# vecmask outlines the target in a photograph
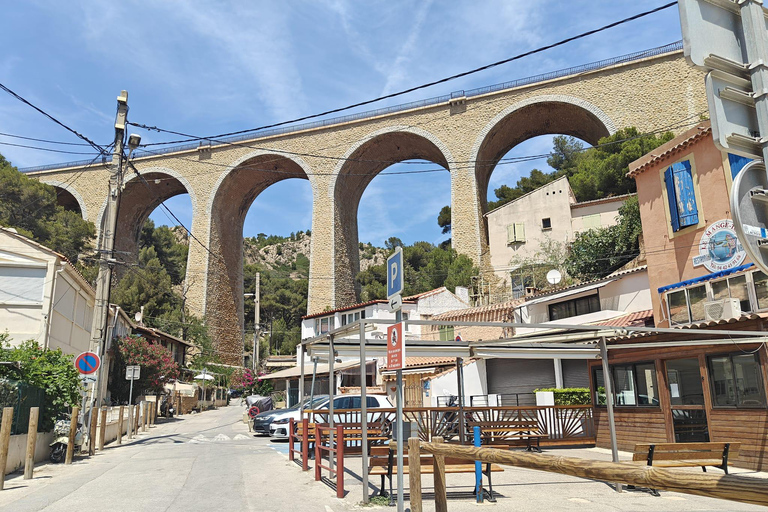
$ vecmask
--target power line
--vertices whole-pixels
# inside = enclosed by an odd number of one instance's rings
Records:
[[[18,100],[34,109],[57,124],[86,142],[101,154],[106,154],[105,150],[100,146],[85,136],[60,121],[48,113],[33,104],[13,91],[0,82],[0,88]]]
[[[52,144],[62,145],[77,146],[90,146],[90,144],[86,143],[65,142],[61,141],[55,141],[44,139],[30,137],[12,134],[0,132],[0,136],[2,136],[27,140],[38,142],[42,142]]]
[[[56,153],[64,154],[83,155],[91,156],[94,154],[91,152],[76,152],[63,150],[59,150],[50,148],[46,148],[35,146],[25,145],[6,142],[0,142],[0,145],[24,148]],[[101,157],[101,154],[96,155]]]
[[[677,2],[671,2],[661,6],[583,33],[563,39],[557,42],[534,49],[499,61],[410,88],[404,90],[346,106],[286,121],[275,123],[254,128],[221,134],[209,137],[200,137],[171,130],[161,129],[156,127],[133,123],[128,124],[149,130],[168,133],[184,137],[190,140],[203,140],[212,141],[217,138],[243,134],[290,124],[345,111],[407,94],[461,78],[558,47],[644,17],[677,5]]]

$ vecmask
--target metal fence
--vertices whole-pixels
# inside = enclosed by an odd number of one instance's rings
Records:
[[[7,379],[0,379],[0,408],[5,407],[14,407],[11,435],[27,434],[30,412],[31,407],[40,407],[40,420],[38,423],[38,431],[43,432],[46,427],[52,427],[51,420],[46,421],[45,410],[45,393],[43,389],[30,385],[26,382]]]

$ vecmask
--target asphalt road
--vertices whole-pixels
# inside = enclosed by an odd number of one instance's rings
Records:
[[[285,448],[284,443],[271,443],[265,438],[254,438],[242,420],[243,407],[231,406],[201,414],[187,415],[156,426],[130,444],[106,447],[104,451],[88,459],[81,459],[70,466],[46,464],[36,469],[33,480],[24,481],[20,474],[9,475],[4,491],[0,491],[0,510],[11,512],[40,511],[226,511],[231,510],[286,511],[291,510],[337,512],[355,508],[355,501],[336,499],[334,492],[325,485],[314,481],[311,474],[303,473],[279,451]]]

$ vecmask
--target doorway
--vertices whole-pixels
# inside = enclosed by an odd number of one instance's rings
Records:
[[[709,442],[709,437],[701,373],[698,358],[684,358],[686,359],[667,360],[665,363],[669,390],[675,442]]]

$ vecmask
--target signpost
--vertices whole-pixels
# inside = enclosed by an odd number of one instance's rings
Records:
[[[132,365],[126,367],[126,380],[130,380],[129,402],[129,406],[133,405],[132,404],[132,397],[133,385],[134,381],[140,379],[140,365]]]
[[[404,512],[403,489],[404,485],[403,474],[403,446],[405,442],[403,438],[403,400],[402,369],[405,365],[405,343],[402,325],[402,294],[404,286],[403,265],[403,257],[402,248],[398,246],[395,251],[387,260],[387,295],[390,311],[396,312],[396,324],[388,328],[387,367],[391,368],[390,364],[396,364],[396,424],[397,446],[397,512]]]
[[[714,142],[720,150],[747,157],[768,161],[768,31],[766,19],[767,11],[760,0],[679,0],[679,6],[685,55],[694,66],[709,72],[705,81]],[[752,161],[737,175],[731,190],[731,210],[735,231],[743,247],[761,270],[768,272],[768,261],[763,253],[768,240],[764,222],[768,213],[768,202],[764,199],[768,185],[764,165]]]

